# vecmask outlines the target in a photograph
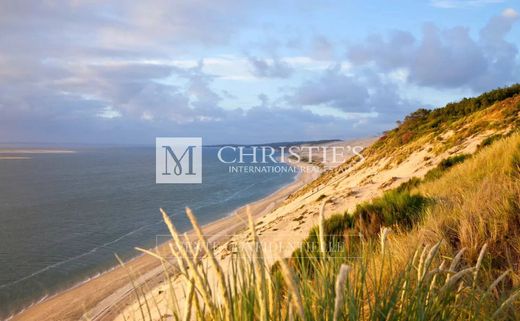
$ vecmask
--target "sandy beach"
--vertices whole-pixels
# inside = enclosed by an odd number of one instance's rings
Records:
[[[162,269],[158,260],[146,255],[141,255],[126,263],[125,268],[117,267],[70,289],[66,290],[33,305],[13,317],[12,320],[57,321],[79,320],[85,317],[89,320],[113,320],[127,304],[131,303],[134,299],[131,285],[129,281],[128,271],[131,270],[133,275],[142,275],[136,282],[141,285],[146,281],[148,286],[152,287],[163,280]],[[320,174],[316,171],[303,171],[296,177],[295,181],[268,196],[249,205],[251,212],[255,218],[261,217],[281,203],[292,193],[316,178]],[[245,213],[246,207],[244,206],[231,215],[204,226],[204,233],[211,236],[211,241],[217,243],[223,243],[233,235],[245,227]]]

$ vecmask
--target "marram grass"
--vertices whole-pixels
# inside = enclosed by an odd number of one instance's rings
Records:
[[[329,255],[325,253],[309,258],[313,273],[293,268],[296,259],[280,261],[277,269],[269,269],[263,257],[251,216],[249,226],[255,251],[252,253],[240,250],[231,256],[231,265],[226,272],[201,232],[197,232],[199,244],[204,250],[204,260],[209,260],[209,267],[204,266],[198,256],[189,254],[168,215],[163,211],[164,218],[173,238],[170,248],[175,261],[171,262],[154,252],[144,251],[171,267],[175,266],[175,273],[181,277],[174,277],[171,268],[165,268],[165,278],[170,282],[180,282],[182,288],[181,295],[171,286],[166,290],[169,304],[161,307],[151,295],[145,295],[143,289],[134,289],[138,298],[139,308],[133,315],[125,315],[125,320],[213,320],[217,321],[246,320],[513,320],[520,316],[514,308],[520,292],[513,291],[507,296],[497,296],[495,290],[504,279],[502,275],[488,284],[481,284],[479,276],[482,261],[486,255],[486,245],[481,249],[478,262],[474,267],[462,264],[465,248],[452,258],[439,255],[440,242],[430,247],[417,248],[415,255],[404,265],[394,263],[388,248],[393,244],[387,241],[391,234],[389,229],[385,229],[377,242],[367,241],[359,258],[349,259],[342,255]],[[201,231],[193,214],[188,210],[195,231]]]

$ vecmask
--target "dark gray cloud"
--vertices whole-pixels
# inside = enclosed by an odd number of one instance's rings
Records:
[[[441,29],[431,23],[425,25],[420,38],[416,39],[411,33],[403,31],[394,32],[387,38],[377,35],[369,37],[363,44],[354,45],[349,48],[348,57],[354,64],[359,65],[373,64],[381,70],[386,72],[402,68],[408,70],[408,81],[417,85],[438,88],[469,88],[479,92],[512,82],[518,79],[520,68],[518,61],[518,48],[513,44],[507,41],[505,37],[518,20],[518,14],[512,9],[507,9],[501,15],[493,17],[481,31],[478,38],[474,39],[467,28],[457,27],[446,29]]]

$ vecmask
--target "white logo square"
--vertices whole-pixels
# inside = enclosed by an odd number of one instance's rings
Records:
[[[156,137],[156,184],[179,184],[202,183],[202,137]]]

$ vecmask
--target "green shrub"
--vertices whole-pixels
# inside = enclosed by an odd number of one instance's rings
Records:
[[[424,208],[428,203],[428,199],[421,195],[408,192],[391,190],[384,193],[383,196],[374,199],[370,202],[366,202],[358,205],[353,214],[357,224],[356,227],[371,236],[379,232],[380,226],[385,226],[398,225],[405,228],[411,228],[418,219]]]
[[[419,194],[412,194],[408,191],[401,191],[395,189],[385,192],[382,196],[358,205],[353,213],[335,214],[324,221],[325,241],[329,255],[344,254],[348,256],[355,256],[359,249],[358,244],[360,234],[367,239],[377,236],[383,226],[397,225],[401,228],[409,229],[419,220],[424,209],[431,200]],[[309,258],[320,258],[319,248],[318,227],[316,226],[310,230],[309,235],[303,242],[301,247],[292,253],[293,258],[299,271],[308,271],[313,268],[309,263]],[[353,238],[349,236],[357,236]]]
[[[478,146],[477,149],[479,150],[482,148],[490,145],[503,137],[501,134],[496,134],[489,136],[482,141]]]
[[[416,177],[413,177],[408,180],[409,181],[404,182],[396,188],[396,191],[399,192],[408,192],[412,189],[418,186],[422,181],[420,178]]]
[[[353,227],[353,218],[347,213],[342,214],[335,214],[324,221],[325,240],[327,245],[328,250],[337,250],[343,243],[345,230]],[[302,257],[306,258],[311,257],[319,257],[318,227],[316,226],[310,230],[309,235],[303,242],[301,247],[293,253],[293,257]]]
[[[453,156],[442,160],[437,166],[429,171],[425,174],[424,181],[431,181],[439,178],[449,169],[455,165],[463,162],[471,156],[472,155],[465,154],[461,154],[459,155]]]
[[[432,113],[432,117],[442,117],[440,118],[458,117],[463,116],[488,107],[499,101],[501,101],[514,96],[520,93],[520,84],[515,84],[508,87],[500,88],[484,93],[477,97],[471,98],[465,98],[458,102],[448,104],[443,108],[434,110]]]
[[[321,194],[316,200],[316,201],[320,201],[324,199],[325,197],[326,199],[326,195],[325,194]]]

